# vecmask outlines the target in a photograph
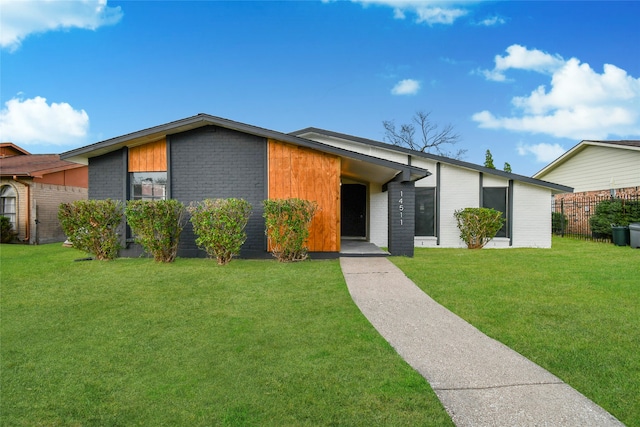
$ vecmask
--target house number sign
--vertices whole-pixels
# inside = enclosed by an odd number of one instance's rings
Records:
[[[400,197],[398,201],[398,206],[400,218],[400,226],[403,226],[403,213],[404,209],[403,200],[403,192],[401,189],[400,193]]]

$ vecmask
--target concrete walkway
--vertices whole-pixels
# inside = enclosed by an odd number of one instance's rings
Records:
[[[457,426],[550,426],[603,427],[624,425],[606,411],[547,371],[495,340],[488,337],[459,317],[437,303],[422,291],[386,258],[343,258],[339,261],[351,296],[367,319],[410,365],[426,378]]]

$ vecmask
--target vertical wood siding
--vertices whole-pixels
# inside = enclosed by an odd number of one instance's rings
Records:
[[[167,157],[166,138],[158,141],[135,147],[129,148],[129,159],[128,164],[129,172],[160,172],[167,171]]]
[[[268,147],[269,181],[268,190],[270,199],[300,198],[317,202],[320,209],[316,214],[311,225],[310,236],[307,243],[309,250],[315,252],[336,252],[340,250],[340,171],[341,165],[339,157],[323,153],[303,147],[299,147],[273,140],[268,140]]]

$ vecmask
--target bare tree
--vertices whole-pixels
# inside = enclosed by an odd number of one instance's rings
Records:
[[[385,129],[385,140],[396,146],[400,146],[426,153],[432,153],[456,159],[461,159],[467,151],[466,149],[459,149],[455,152],[445,151],[444,146],[453,146],[458,143],[460,139],[460,135],[454,131],[453,125],[449,124],[438,131],[438,125],[433,123],[429,118],[431,113],[426,113],[419,111],[412,117],[412,123],[402,124],[398,130],[394,121],[383,121],[383,125]],[[418,136],[415,135],[418,130]]]

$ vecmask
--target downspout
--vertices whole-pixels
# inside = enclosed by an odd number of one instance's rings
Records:
[[[24,240],[28,243],[30,243],[30,233],[31,203],[30,204],[31,196],[31,187],[30,183],[25,182],[18,179],[16,175],[14,175],[13,178],[14,181],[23,185],[26,187],[26,203],[27,207],[26,212],[27,212],[26,217],[25,236]]]

